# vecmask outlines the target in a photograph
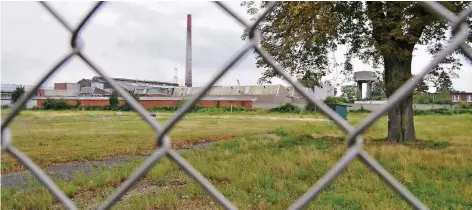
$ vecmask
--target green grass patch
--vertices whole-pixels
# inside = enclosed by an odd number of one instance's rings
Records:
[[[240,209],[285,209],[315,184],[339,160],[346,150],[345,134],[332,122],[275,120],[239,118],[252,115],[230,115],[238,118],[223,118],[219,115],[211,115],[195,113],[185,117],[181,124],[177,124],[171,136],[189,142],[196,136],[208,139],[224,135],[236,135],[228,140],[218,141],[209,148],[183,152],[182,156]],[[472,115],[431,116],[415,116],[415,127],[419,141],[414,143],[398,144],[388,144],[377,139],[385,139],[387,119],[383,117],[364,132],[365,150],[388,171],[431,209],[469,209],[472,204],[472,133]],[[104,157],[103,152],[118,151],[138,152],[142,144],[154,145],[153,131],[147,131],[146,124],[141,122],[138,116],[128,113],[120,117],[108,112],[87,112],[81,113],[61,112],[23,112],[11,127],[15,145],[29,155],[37,162],[44,164],[61,158],[68,161],[79,158]],[[164,158],[138,183],[136,187],[113,208],[120,209],[218,209],[218,205],[200,186],[172,161]],[[360,161],[355,160],[346,170],[309,205],[308,209],[408,209],[408,205],[373,172]],[[136,161],[126,164],[103,168],[89,176],[78,174],[69,183],[57,181],[59,187],[76,202],[79,208],[97,208],[143,161]],[[1,207],[5,209],[56,209],[61,207],[44,188],[33,182],[24,189],[13,187],[2,187]],[[365,118],[366,114],[353,114],[349,119],[350,123],[357,124]],[[162,114],[157,120],[164,123],[170,115]],[[272,114],[267,116],[299,117],[294,115]],[[6,154],[2,154],[2,169],[5,159]],[[104,116],[109,118],[93,118],[89,116]],[[313,117],[308,114],[303,117]]]

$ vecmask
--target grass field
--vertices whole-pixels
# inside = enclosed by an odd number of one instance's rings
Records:
[[[296,121],[287,118],[327,118],[317,115],[258,114],[259,117],[279,117],[270,119],[258,118],[251,114],[226,114],[192,114],[184,118],[171,133],[175,147],[186,148],[197,142],[216,141],[210,148],[182,152],[183,156],[240,209],[285,209],[315,183],[342,156],[346,149],[342,131],[331,121]],[[414,144],[390,145],[381,141],[386,135],[386,117],[365,132],[365,149],[383,166],[431,209],[472,209],[472,115],[455,115],[451,116],[415,116],[415,123],[419,142]],[[118,155],[149,154],[155,146],[155,135],[147,124],[134,114],[128,113],[118,116],[113,112],[62,112],[24,111],[11,126],[14,144],[42,167],[63,162],[98,159]],[[119,209],[210,209],[219,208],[218,204],[207,195],[205,191],[172,162],[164,159],[139,183],[138,188],[128,194],[115,207]],[[405,209],[409,206],[374,174],[359,161],[355,161],[336,181],[311,203],[310,209]],[[69,183],[56,180],[61,188],[82,208],[94,208],[111,194],[141,162],[136,161],[111,168],[103,168],[91,177],[77,173]],[[41,209],[60,208],[60,206],[45,189],[33,180],[25,190],[15,187],[2,187],[2,209]],[[7,154],[2,154],[2,172],[21,170],[20,166]],[[351,114],[348,120],[353,124],[359,124],[367,114]],[[159,114],[158,121],[164,123],[170,118],[171,114]]]

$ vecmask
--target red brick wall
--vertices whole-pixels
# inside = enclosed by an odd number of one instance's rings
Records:
[[[140,103],[143,107],[148,108],[154,107],[171,106],[176,106],[179,101],[175,100],[141,100]],[[220,107],[228,106],[239,107],[252,108],[253,102],[249,101],[220,101]],[[105,100],[81,100],[81,106],[102,106],[109,105],[109,101],[104,99]],[[197,106],[213,107],[217,107],[217,101],[200,101]],[[37,99],[37,106],[40,107],[45,103],[45,99]],[[73,105],[77,104],[77,100],[67,100],[69,104]],[[126,101],[120,100],[120,105],[124,105]]]
[[[54,83],[54,89],[57,90],[67,90],[67,83]]]
[[[178,101],[174,100],[143,100],[139,102],[143,107],[148,108],[154,107],[171,106],[176,106],[178,103]]]
[[[216,107],[217,105],[217,101],[201,101],[196,105],[200,106],[207,107]]]

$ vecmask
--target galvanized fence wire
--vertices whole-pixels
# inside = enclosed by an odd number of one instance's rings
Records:
[[[196,169],[171,147],[171,139],[168,133],[173,127],[206,93],[216,82],[250,51],[254,50],[299,92],[331,119],[346,133],[348,145],[347,150],[342,158],[310,189],[293,204],[288,209],[300,209],[306,207],[310,201],[320,194],[330,183],[336,179],[353,160],[357,158],[374,172],[398,194],[413,207],[417,209],[427,209],[427,207],[399,182],[363,149],[363,142],[360,134],[380,118],[383,114],[403,100],[428,73],[457,48],[461,48],[466,57],[472,60],[472,48],[464,42],[468,38],[469,27],[464,20],[472,14],[472,7],[467,8],[457,15],[454,14],[437,2],[421,2],[421,4],[432,12],[450,22],[455,34],[448,47],[442,50],[421,72],[404,84],[390,97],[385,105],[377,111],[368,116],[359,126],[354,127],[338,115],[321,101],[315,100],[314,96],[304,91],[303,86],[297,81],[292,79],[263,48],[258,45],[261,37],[257,26],[274,8],[278,2],[271,2],[255,22],[250,23],[220,2],[214,2],[217,6],[235,19],[249,31],[249,40],[210,80],[198,93],[194,95],[180,108],[172,119],[163,127],[151,117],[149,113],[126,91],[121,87],[89,58],[82,51],[83,43],[80,39],[80,33],[88,23],[104,4],[104,2],[98,2],[86,15],[77,27],[73,27],[56,11],[45,2],[39,3],[65,28],[71,33],[70,52],[65,55],[48,71],[40,79],[31,90],[21,97],[8,116],[1,122],[1,150],[9,153],[28,168],[32,173],[50,192],[60,202],[68,209],[78,209],[75,205],[39,167],[26,155],[12,145],[12,136],[8,126],[40,86],[50,77],[74,57],[78,57],[93,70],[107,81],[123,98],[158,134],[156,141],[158,147],[132,175],[101,205],[98,209],[109,209],[143,176],[165,156],[176,163],[191,177],[199,184],[218,202],[226,209],[237,209],[234,205],[220,192]]]

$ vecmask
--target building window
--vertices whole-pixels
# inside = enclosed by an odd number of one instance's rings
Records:
[[[467,102],[472,102],[472,95],[468,95],[467,98]]]
[[[460,99],[460,95],[453,95],[453,102],[458,102]]]

